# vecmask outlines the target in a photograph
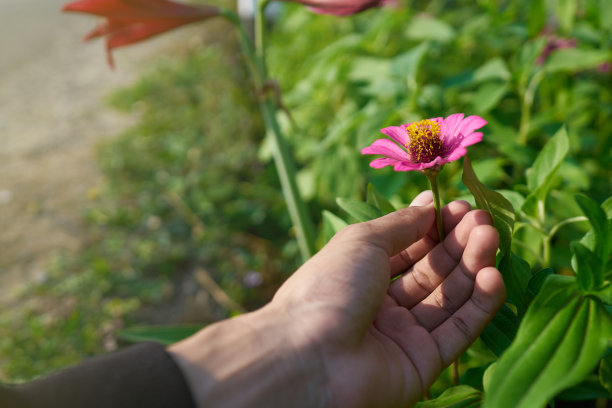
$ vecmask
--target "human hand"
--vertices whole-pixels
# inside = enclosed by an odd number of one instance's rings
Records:
[[[467,202],[452,202],[443,209],[442,214],[447,235],[443,243],[438,243],[430,192],[415,198],[414,206],[366,223],[356,224],[340,232],[315,256],[300,268],[279,290],[270,304],[256,312],[215,325],[171,349],[184,372],[200,405],[216,401],[227,406],[314,406],[365,407],[404,406],[416,402],[446,366],[456,359],[477,337],[504,302],[505,294],[502,278],[493,266],[498,243],[497,232],[491,225],[490,215],[483,211],[471,211]],[[391,283],[390,278],[400,276]]]

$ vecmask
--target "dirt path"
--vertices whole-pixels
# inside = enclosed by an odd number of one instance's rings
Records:
[[[57,250],[76,250],[85,227],[82,222],[83,212],[92,203],[87,194],[101,182],[95,158],[95,146],[102,139],[116,135],[129,124],[131,119],[112,111],[104,105],[103,98],[113,89],[133,82],[146,65],[159,54],[170,52],[172,45],[192,37],[195,32],[189,27],[116,53],[117,71],[111,72],[106,65],[102,42],[82,44],[81,37],[97,23],[95,18],[76,14],[63,14],[59,11],[65,0],[0,0],[0,300],[6,301],[15,288],[25,282],[44,277],[44,266]]]

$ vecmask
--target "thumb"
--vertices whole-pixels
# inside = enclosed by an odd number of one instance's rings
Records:
[[[335,237],[332,241],[342,241],[346,244],[352,241],[359,242],[362,247],[365,242],[376,247],[382,248],[386,253],[390,257],[400,252],[426,235],[430,230],[435,220],[435,214],[432,203],[427,204],[429,205],[410,207],[402,209],[373,220],[349,226]]]

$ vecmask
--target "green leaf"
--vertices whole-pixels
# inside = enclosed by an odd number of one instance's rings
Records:
[[[442,21],[429,16],[421,15],[422,16],[417,16],[412,19],[407,26],[406,35],[407,33],[408,38],[419,41],[430,40],[442,42],[447,42],[451,40],[455,37],[455,30],[448,24]]]
[[[534,162],[533,166],[527,171],[527,185],[530,190],[534,191],[546,184],[550,179],[566,156],[569,151],[569,139],[565,127],[562,127],[546,144],[541,151]]]
[[[599,0],[598,5],[599,16],[600,22],[602,28],[608,31],[609,35],[612,30],[612,3],[608,0]]]
[[[599,370],[599,378],[600,382],[607,390],[612,395],[612,355],[608,355],[601,360]]]
[[[500,240],[500,249],[503,255],[510,253],[513,226],[515,218],[514,210],[511,203],[501,194],[486,188],[478,179],[467,156],[465,156],[463,162],[463,171],[462,180],[464,184],[470,191],[474,197],[477,207],[487,211],[492,215],[494,226],[498,229]]]
[[[387,59],[363,56],[356,58],[352,61],[351,70],[348,77],[352,80],[376,81],[382,76],[388,76],[390,65],[389,59]]]
[[[575,278],[557,275],[548,277],[543,287],[530,306],[520,326],[514,342],[502,356],[491,373],[483,408],[540,408],[561,391],[579,383],[591,373],[606,350],[609,338],[612,333],[612,320],[599,300],[591,297],[581,296],[576,285]]]
[[[419,68],[423,60],[429,49],[429,45],[427,42],[423,42],[410,50],[395,57],[391,60],[390,70],[392,74],[398,77],[406,79],[408,85],[412,90],[417,84],[417,77],[419,70]],[[376,71],[374,75],[380,75]]]
[[[605,211],[606,215],[609,219],[612,219],[612,197],[610,197],[604,201],[601,206],[601,208]]]
[[[595,237],[595,253],[602,264],[602,273],[608,258],[612,249],[612,232],[609,227],[606,213],[604,211],[597,203],[584,195],[580,194],[575,196],[576,201],[592,225]]]
[[[544,27],[548,19],[546,4],[544,0],[532,0],[531,3],[527,22],[528,34],[533,37],[540,33]]]
[[[564,32],[568,33],[572,29],[577,12],[578,2],[577,0],[556,0],[554,3],[556,6],[554,10],[558,21],[560,25]]]
[[[361,201],[350,199],[341,198],[337,198],[337,204],[345,211],[359,222],[369,221],[370,220],[381,217],[384,214],[377,208],[371,205]]]
[[[553,268],[544,268],[533,274],[531,278],[528,283],[526,292],[527,298],[527,302],[530,303],[535,297],[539,292],[541,288],[547,277],[554,274]]]
[[[508,91],[508,84],[499,82],[489,82],[480,86],[473,99],[473,107],[475,112],[481,114],[485,114],[495,107]]]
[[[121,330],[118,333],[118,337],[129,342],[136,342],[151,341],[160,343],[166,345],[170,345],[194,334],[205,326],[201,325],[165,325],[163,326],[146,326],[132,327]]]
[[[498,268],[502,275],[506,286],[507,296],[507,301],[512,304],[517,308],[518,316],[522,317],[528,305],[527,293],[527,288],[531,275],[530,266],[526,261],[514,253],[510,253],[502,256],[498,265]]]
[[[579,242],[571,242],[571,250],[573,254],[572,261],[572,266],[575,272],[578,285],[583,292],[588,292],[592,289],[597,288],[603,283],[603,272],[597,265],[596,255],[588,248]]]
[[[553,186],[556,174],[560,165],[565,158],[569,151],[569,138],[566,130],[563,126],[546,144],[536,159],[532,167],[527,172],[527,183],[528,187],[531,191],[525,200],[521,208],[525,213],[534,214],[539,203],[543,204],[548,193]]]
[[[587,70],[596,68],[602,63],[610,61],[611,55],[609,51],[591,50],[585,50],[573,48],[568,48],[564,49],[560,49],[551,53],[546,62],[543,68],[548,72],[557,72],[561,71],[572,72]]]
[[[503,82],[507,82],[511,78],[511,74],[509,70],[505,61],[501,57],[497,57],[488,61],[473,72],[470,82],[479,83],[494,80],[499,80]]]
[[[591,290],[589,294],[598,297],[601,301],[605,303],[605,304],[612,305],[612,284],[608,283],[602,287],[592,291]]]
[[[386,197],[381,194],[372,183],[369,183],[367,189],[367,203],[379,209],[383,214],[387,214],[396,211],[395,207],[388,201]]]
[[[476,403],[480,401],[482,397],[482,393],[478,390],[466,385],[460,385],[446,389],[441,395],[434,399],[426,401],[422,401],[416,404],[414,408],[459,408],[472,406]]]
[[[323,236],[324,242],[328,242],[335,234],[347,226],[348,224],[346,221],[334,214],[327,210],[323,210],[322,214],[323,218]]]
[[[562,392],[558,395],[558,399],[565,401],[591,401],[600,398],[609,398],[610,396],[609,392],[602,384],[596,375],[592,374],[579,384],[568,389]]]
[[[480,337],[490,350],[498,356],[501,356],[504,351],[510,346],[517,332],[519,321],[517,316],[508,306],[504,305],[496,315],[493,320],[489,323],[483,332]]]

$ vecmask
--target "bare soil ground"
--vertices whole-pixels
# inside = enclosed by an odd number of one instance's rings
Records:
[[[103,43],[99,41],[85,44],[81,43],[82,36],[97,24],[96,19],[85,15],[60,13],[60,8],[67,0],[1,0],[0,8],[0,305],[5,304],[20,285],[45,277],[45,265],[57,251],[74,251],[80,247],[86,226],[83,222],[83,212],[92,204],[91,196],[101,181],[94,150],[99,141],[118,134],[135,119],[122,116],[105,106],[104,99],[113,89],[132,83],[147,66],[161,56],[171,54],[172,48],[194,38],[195,32],[190,26],[153,40],[115,52],[117,68],[114,72],[107,67]]]

